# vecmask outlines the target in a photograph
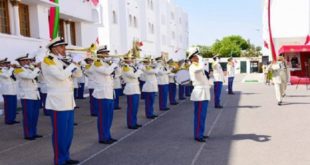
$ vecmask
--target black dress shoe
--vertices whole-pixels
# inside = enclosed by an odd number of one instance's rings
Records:
[[[128,125],[128,129],[131,129],[134,130],[139,128],[135,126],[133,127],[129,127]]]
[[[67,160],[66,163],[66,165],[73,165],[81,163],[77,160]]]
[[[93,117],[97,117],[97,115],[93,114],[90,115]]]
[[[35,137],[26,137],[23,139],[31,141],[35,140]]]
[[[278,102],[278,106],[281,106],[282,102]]]
[[[115,110],[121,110],[121,107],[117,107],[115,108],[113,109]]]
[[[77,126],[78,124],[79,123],[74,123],[74,126]]]
[[[178,100],[185,100],[187,98],[181,98]]]
[[[224,107],[222,106],[215,106],[216,109],[222,109]]]
[[[206,142],[206,140],[205,139],[201,139],[195,138],[196,141],[201,142]]]
[[[171,105],[178,105],[180,103],[176,102],[174,103],[169,104]]]
[[[169,108],[166,108],[162,109],[159,110],[163,111],[167,111],[171,109]]]
[[[203,139],[208,139],[210,137],[208,136],[203,136]]]
[[[79,109],[81,107],[77,106],[76,105],[75,109]]]
[[[40,135],[35,135],[35,138],[42,138],[44,136]]]
[[[234,93],[227,93],[230,95],[234,95]]]
[[[142,127],[142,125],[138,124],[135,126],[138,128]]]
[[[10,123],[5,123],[8,125],[12,125],[21,123],[18,121],[14,121]]]
[[[112,141],[113,144],[115,142],[119,140],[111,138],[110,141]]]
[[[154,118],[155,118],[159,117],[156,115],[151,116]]]

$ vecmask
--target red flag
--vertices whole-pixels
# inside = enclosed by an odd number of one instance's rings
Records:
[[[96,42],[98,46],[99,44],[99,37],[97,37]]]
[[[266,40],[265,42],[264,40],[264,47],[268,49],[269,49],[269,45]]]
[[[95,5],[93,6],[97,6],[99,4],[99,0],[92,0],[92,3]]]
[[[310,43],[310,35],[307,35],[306,41],[305,41],[304,45],[309,45]]]

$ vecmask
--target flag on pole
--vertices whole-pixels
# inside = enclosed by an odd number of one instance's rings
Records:
[[[58,36],[59,26],[59,7],[51,7],[50,10],[49,23],[50,39],[53,39],[57,37]],[[49,1],[57,4],[59,4],[59,0],[51,0]]]
[[[310,45],[310,35],[307,35],[306,40],[304,45]]]

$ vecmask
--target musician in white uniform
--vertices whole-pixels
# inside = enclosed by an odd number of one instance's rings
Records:
[[[188,58],[190,59],[192,63],[189,69],[190,74],[190,78],[193,84],[194,88],[190,98],[190,100],[194,102],[194,110],[195,108],[194,117],[194,139],[199,142],[205,142],[205,139],[209,137],[205,136],[204,137],[205,126],[207,115],[208,105],[210,98],[210,91],[209,82],[206,75],[205,74],[204,66],[200,63],[199,55],[199,51],[197,48],[193,48],[188,52],[190,53]]]
[[[147,118],[149,119],[153,119],[157,117],[158,116],[154,114],[154,107],[155,95],[157,91],[158,93],[158,84],[156,75],[158,72],[158,70],[152,66],[150,58],[145,58],[144,61],[144,66],[142,70],[144,73],[145,82],[142,89],[142,92],[144,92],[145,98],[144,97],[145,103],[145,113]]]
[[[1,93],[3,97],[4,103],[4,116],[5,124],[11,125],[16,124],[21,122],[16,121],[17,102],[17,98],[16,79],[13,74],[14,69],[15,68],[11,67],[11,62],[7,60],[7,58],[0,60],[0,77]]]
[[[95,88],[95,82],[96,78],[94,72],[94,64],[93,66],[94,60],[91,58],[86,58],[85,60],[86,64],[84,73],[87,78],[88,82],[88,84],[87,86],[89,90],[89,95],[90,111],[90,115],[96,117],[98,113],[97,110],[99,108],[95,108],[95,104],[93,96],[94,86]]]
[[[220,60],[219,56],[217,55],[213,57],[213,61],[214,60],[212,64],[213,73],[214,81],[214,88],[215,108],[220,109],[224,107],[221,104],[221,94],[224,80],[224,73],[221,66],[219,62]]]
[[[176,105],[179,103],[176,100],[177,87],[175,78],[176,76],[177,71],[178,71],[177,65],[172,59],[168,61],[169,66],[169,70],[171,70],[171,72],[169,74],[169,99],[170,105]]]
[[[54,164],[78,164],[79,162],[70,158],[70,148],[73,137],[74,123],[74,112],[75,102],[73,94],[73,77],[80,77],[82,73],[78,65],[77,66],[78,61],[72,61],[68,62],[63,60],[66,58],[66,44],[62,38],[56,38],[47,45],[47,47],[50,51],[47,57],[45,57],[41,65],[43,74],[47,85],[47,90],[46,109],[51,111],[52,128],[53,132],[52,137],[54,153]]]
[[[130,129],[137,129],[142,126],[141,125],[137,123],[137,115],[139,108],[139,97],[141,93],[139,85],[139,79],[138,81],[139,76],[143,73],[140,69],[135,67],[133,63],[133,58],[129,56],[125,57],[124,58],[124,62],[126,63],[123,67],[123,69],[122,76],[125,83],[126,84],[123,92],[127,97],[127,127]]]
[[[170,109],[169,107],[168,109],[168,102],[169,84],[169,77],[170,71],[168,67],[164,61],[162,57],[159,57],[155,59],[158,63],[157,67],[158,71],[157,77],[158,81],[158,86],[159,90],[158,95],[159,93],[159,106],[161,111],[166,111]]]
[[[19,96],[21,98],[21,102],[23,111],[23,121],[24,135],[24,139],[29,140],[34,140],[37,138],[41,138],[42,136],[37,134],[37,126],[39,114],[40,104],[40,98],[38,88],[38,86],[35,79],[37,78],[41,70],[37,67],[31,67],[31,63],[32,59],[28,57],[28,53],[25,57],[25,55],[21,56],[16,59],[20,65],[22,67],[14,69],[14,74],[17,79]]]
[[[112,126],[114,107],[114,87],[113,80],[115,72],[115,71],[118,67],[118,65],[114,63],[113,62],[110,66],[104,59],[107,55],[108,57],[109,50],[108,51],[106,47],[99,49],[97,52],[98,59],[94,62],[94,68],[96,80],[96,83],[93,94],[94,100],[98,105],[97,106],[98,110],[97,126],[99,139],[99,143],[106,144],[111,144],[118,140],[112,138],[110,130]]]
[[[233,83],[235,75],[235,65],[233,61],[233,58],[229,58],[228,61],[227,65],[227,69],[228,85],[228,94],[232,95],[234,94],[233,89]]]

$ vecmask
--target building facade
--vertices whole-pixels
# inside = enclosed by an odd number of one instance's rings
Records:
[[[125,54],[132,46],[133,40],[138,40],[143,42],[142,52],[142,56],[150,56],[157,57],[163,54],[168,54],[170,58],[177,59],[181,59],[185,58],[187,47],[188,49],[188,17],[186,13],[171,0],[107,0],[101,2],[103,21],[103,27],[99,27],[99,38],[100,44],[107,45],[111,52],[111,54]]]
[[[60,36],[64,37],[66,41],[69,45],[83,47],[95,42],[99,32],[97,30],[100,23],[100,15],[99,10],[90,3],[84,2],[84,0],[62,0],[58,5],[48,0],[0,0],[0,43],[1,57],[7,57],[13,61],[16,57],[27,53],[31,54],[36,53],[40,46],[44,47],[50,40],[49,27],[49,11],[51,7],[60,6],[60,15],[59,30]]]

